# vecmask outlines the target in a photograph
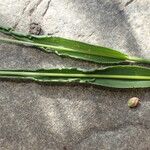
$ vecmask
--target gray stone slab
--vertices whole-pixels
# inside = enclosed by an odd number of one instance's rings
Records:
[[[30,82],[21,82],[1,80],[0,85],[0,150],[7,150],[75,150],[146,150],[150,149],[150,89],[137,89],[123,90],[105,88],[98,86],[71,84],[72,85],[54,84],[42,84]],[[109,47],[128,53],[128,54],[150,58],[150,8],[150,0],[133,0],[129,1],[125,0],[52,0],[26,0],[22,1],[18,0],[0,0],[0,24],[12,27],[19,31],[26,32],[30,32],[38,34],[48,34],[56,36],[60,36]],[[25,47],[16,45],[0,44],[0,68],[18,69],[25,68],[43,68],[66,67],[95,68],[102,66],[95,64],[69,58],[63,58],[53,54],[46,54],[34,48]],[[132,96],[138,96],[141,100],[141,105],[135,109],[128,108],[127,101]]]

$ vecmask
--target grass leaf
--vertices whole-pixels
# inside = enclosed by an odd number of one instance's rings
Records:
[[[107,87],[120,88],[145,88],[150,87],[150,69],[145,67],[133,66],[113,66],[105,68],[94,70],[86,70],[74,68],[51,69],[45,70],[46,69],[34,70],[0,70],[0,78],[8,78],[25,79],[29,79],[34,81],[43,82],[63,82],[67,83],[71,82],[86,83],[90,84],[99,85]]]
[[[59,55],[72,57],[73,58],[80,59],[97,63],[110,64],[116,64],[128,62],[148,63],[150,63],[150,60],[146,60],[142,58],[132,57],[118,51],[108,48],[100,46],[94,45],[89,44],[81,42],[63,38],[58,37],[46,36],[39,36],[27,34],[19,33],[20,32],[15,32],[12,28],[0,27],[0,32],[7,34],[17,39],[15,40],[12,39],[0,38],[1,43],[2,42],[11,43],[20,44],[37,47],[46,52],[53,52]]]

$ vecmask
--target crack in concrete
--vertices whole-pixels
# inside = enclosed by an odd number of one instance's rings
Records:
[[[32,8],[29,10],[29,15],[30,17],[33,13],[42,2],[44,0],[38,0],[37,4]],[[22,14],[21,12],[21,16],[24,14],[29,5],[31,1],[29,1],[23,9]],[[15,24],[13,27],[15,30],[16,28],[20,22],[22,18],[20,18]]]
[[[51,0],[49,0],[47,4],[46,8],[42,15],[42,17],[43,15],[44,17],[47,12],[50,6]]]
[[[22,16],[24,14],[30,3],[30,0],[24,8],[22,12]]]
[[[23,9],[22,14],[21,12],[21,16],[24,14],[26,10],[30,3],[30,0]],[[20,18],[15,24],[13,27],[15,30],[21,20],[23,18]]]
[[[32,8],[30,9],[29,13],[30,17],[38,7],[42,2],[44,0],[38,0],[37,4]]]
[[[15,24],[13,27],[15,30],[18,25],[21,19],[19,19]]]
[[[125,5],[125,7],[126,7],[131,4],[134,0],[132,0],[128,1]]]

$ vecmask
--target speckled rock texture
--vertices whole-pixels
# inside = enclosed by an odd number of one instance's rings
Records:
[[[10,80],[0,80],[0,150],[150,150],[150,89],[115,89],[105,88],[98,86],[71,84],[42,84],[31,82],[25,82]],[[0,25],[10,26],[19,31],[36,34],[46,34],[74,39],[82,41],[109,47],[125,52],[131,55],[139,56],[150,58],[150,0],[0,0]],[[47,54],[35,48],[31,48],[22,46],[4,44],[0,43],[0,68],[19,69],[66,67],[95,68],[102,66],[95,64],[69,58],[63,58],[53,54]],[[141,98],[141,105],[134,109],[130,109],[127,105],[128,99],[135,96]]]

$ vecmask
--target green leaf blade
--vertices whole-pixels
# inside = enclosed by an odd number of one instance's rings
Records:
[[[9,43],[13,42],[17,44],[26,44],[28,45],[37,47],[47,52],[53,52],[59,55],[64,56],[68,56],[73,58],[80,59],[97,63],[111,64],[115,63],[114,64],[122,63],[127,61],[127,55],[115,50],[108,48],[100,46],[94,45],[89,44],[81,42],[63,38],[58,37],[44,36],[40,36],[24,34],[17,32],[16,33],[13,29],[9,28],[0,27],[0,32],[10,35],[17,39],[18,41],[9,40]],[[2,39],[0,40],[1,42],[2,40]],[[21,41],[23,42],[18,42]]]
[[[93,82],[90,84],[105,86],[103,87],[118,88],[122,88],[126,89],[133,88],[149,88],[150,86],[150,81],[138,80],[119,80],[103,79],[100,79],[96,80],[93,84]]]
[[[150,69],[145,67],[131,66],[111,66],[113,67],[102,68],[104,69],[90,70],[85,70],[74,68],[51,69],[47,70],[42,69],[38,70],[0,70],[0,78],[11,78],[24,79],[28,79],[40,82],[52,82],[73,83],[71,82],[80,83],[85,83],[115,88],[145,88],[150,87]]]
[[[150,60],[142,58],[134,57],[129,56],[119,51],[118,51],[105,47],[94,45],[89,44],[73,40],[63,38],[59,37],[45,36],[39,36],[27,34],[22,33],[14,31],[12,28],[9,28],[0,26],[0,32],[11,36],[17,39],[18,40],[14,40],[4,39],[0,38],[0,42],[11,43],[20,44],[24,45],[33,46],[41,49],[41,50],[50,53],[48,52],[53,52],[61,56],[66,56],[78,59],[89,61],[97,63],[106,64],[110,64],[131,63],[141,63],[150,64]]]

